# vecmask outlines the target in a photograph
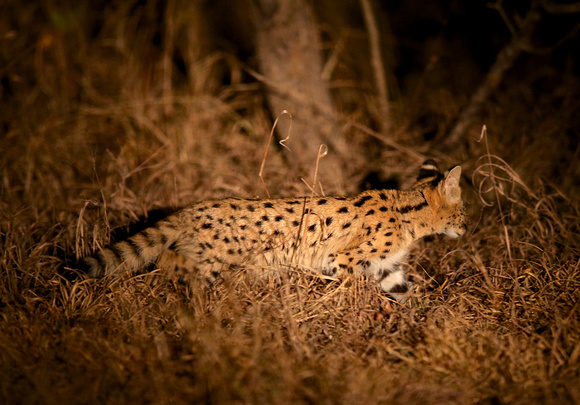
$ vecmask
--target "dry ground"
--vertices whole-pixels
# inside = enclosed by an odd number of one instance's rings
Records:
[[[443,164],[462,163],[466,173],[464,181],[472,225],[461,241],[436,238],[419,244],[407,266],[418,293],[406,306],[391,303],[364,278],[336,283],[295,270],[280,283],[251,279],[243,272],[231,272],[213,289],[160,271],[70,282],[59,275],[60,267],[110,241],[112,233],[160,208],[175,207],[204,198],[265,196],[258,174],[271,124],[258,85],[232,81],[232,85],[211,87],[213,64],[228,59],[220,54],[188,67],[189,76],[174,88],[171,100],[163,96],[159,55],[136,55],[128,34],[114,29],[132,23],[111,12],[102,22],[108,29],[87,41],[91,27],[67,26],[67,17],[33,7],[11,15],[13,26],[4,22],[2,44],[2,89],[0,159],[0,403],[490,403],[580,403],[580,271],[577,139],[567,120],[579,106],[570,89],[578,83],[562,84],[555,95],[531,100],[524,85],[505,91],[488,110],[489,137],[479,143],[470,136],[467,149],[438,157]],[[265,178],[271,195],[288,196],[308,192],[275,150],[267,160]],[[379,144],[384,172],[408,184],[420,162]],[[365,156],[354,156],[346,165],[353,176],[341,184],[325,184],[326,193],[354,192],[369,168]],[[427,103],[449,116],[458,110],[450,99],[465,100],[468,95],[433,91]],[[435,153],[422,140],[399,131],[396,140],[426,156]],[[42,10],[54,17],[52,23],[31,25]],[[351,142],[365,144],[365,135],[352,131]]]

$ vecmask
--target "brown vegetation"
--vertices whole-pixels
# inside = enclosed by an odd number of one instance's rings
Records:
[[[58,270],[109,241],[123,227],[164,207],[174,208],[197,200],[230,196],[266,196],[258,174],[272,124],[258,83],[250,80],[238,59],[223,51],[198,54],[191,49],[203,27],[186,24],[201,19],[198,6],[170,3],[178,13],[164,17],[165,7],[152,1],[94,8],[83,2],[68,8],[43,1],[25,6],[14,0],[0,7],[0,77],[2,96],[0,127],[0,403],[537,403],[580,403],[580,217],[578,171],[578,78],[551,65],[521,65],[511,78],[514,84],[505,89],[484,109],[489,136],[477,140],[480,125],[467,135],[460,148],[445,155],[437,151],[437,141],[424,140],[419,122],[428,110],[440,118],[439,137],[470,96],[458,81],[439,87],[435,71],[425,70],[414,92],[403,92],[397,102],[393,134],[379,134],[368,129],[376,110],[372,92],[337,79],[339,105],[348,110],[356,99],[360,104],[340,117],[349,143],[374,153],[353,155],[343,162],[348,182],[322,184],[325,194],[355,193],[367,174],[378,169],[379,177],[400,176],[402,185],[409,184],[424,156],[436,156],[442,165],[461,162],[472,224],[462,240],[437,239],[420,244],[407,267],[418,294],[404,306],[389,301],[374,285],[363,280],[329,281],[292,269],[281,283],[253,279],[242,271],[229,273],[213,288],[160,271],[70,282]],[[311,193],[278,150],[271,149],[262,174],[272,197]],[[163,25],[172,25],[171,40],[159,41]],[[552,91],[533,93],[548,85]],[[458,60],[459,69],[471,62]]]

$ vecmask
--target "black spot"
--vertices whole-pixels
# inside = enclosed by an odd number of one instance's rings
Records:
[[[387,232],[383,235],[386,237],[388,237],[392,235],[394,233],[390,231],[388,232]]]
[[[196,210],[199,212],[204,212],[206,209],[206,207],[200,207]]]
[[[262,220],[266,222],[269,221],[269,217],[267,215],[263,215],[261,218]]]
[[[313,232],[316,230],[316,224],[313,224],[308,227],[308,231]]]
[[[228,249],[227,252],[228,254],[233,255],[235,253],[233,249]]]
[[[234,210],[239,210],[239,206],[235,204],[231,203],[230,202],[230,207]]]
[[[322,269],[322,273],[325,275],[330,276],[336,276],[337,270],[336,268],[332,268],[328,269]]]
[[[336,212],[341,213],[347,213],[349,212],[348,207],[347,208],[346,206],[341,208]]]
[[[286,204],[289,205],[296,205],[302,203],[299,201],[287,201]]]
[[[385,246],[392,246],[392,242],[391,241],[387,241],[386,243],[385,241]]]
[[[213,237],[214,240],[218,240],[220,237],[220,235],[219,234],[215,234]]]
[[[375,231],[378,232],[382,227],[382,223],[378,223],[375,228]]]
[[[124,254],[125,253],[121,247],[120,248],[119,244],[115,244],[110,247],[111,252],[115,255],[118,261],[120,262],[123,260]]]
[[[375,248],[374,248],[369,252],[374,253],[376,253],[378,250]]]
[[[275,217],[275,221],[278,222],[282,220],[283,220],[283,216],[279,215]]]
[[[210,223],[206,223],[202,225],[202,229],[212,229],[213,225]]]
[[[404,284],[398,284],[392,287],[389,291],[389,292],[394,293],[406,293],[408,290],[408,286],[405,282]]]
[[[346,269],[347,267],[347,265],[343,264],[339,264],[338,266],[342,269]]]
[[[206,218],[211,221],[212,220],[214,219],[213,216],[212,216],[208,214],[207,213]]]
[[[333,221],[333,218],[331,217],[327,217],[325,221],[325,224],[328,226],[330,226]]]
[[[151,247],[155,246],[158,242],[158,238],[152,233],[153,229],[154,228],[148,228],[150,229],[145,229],[142,233],[148,246]]]
[[[293,208],[286,208],[285,210],[289,213],[293,213],[295,212]]]
[[[431,181],[437,181],[437,184],[439,180],[437,180],[440,174],[438,171],[421,169],[419,174],[417,178],[418,181],[433,177],[435,179]]]
[[[437,173],[436,177],[428,183],[433,187],[436,187],[440,183],[443,178],[444,177],[442,173]]]
[[[386,257],[387,256],[383,255],[378,256],[381,258],[379,259],[386,259]]]
[[[383,193],[382,192],[378,194],[381,200],[387,200],[387,196]]]
[[[233,237],[233,238],[235,242],[239,242],[239,238],[236,236]]]
[[[262,225],[262,221],[256,221],[255,224],[256,226],[260,227]]]
[[[412,206],[414,205],[405,206],[399,209],[399,211],[403,214],[413,211],[417,211],[420,210],[425,207],[429,205],[428,204],[426,201],[424,201],[417,205]]]
[[[245,230],[247,227],[247,225],[245,224],[241,225],[240,228],[241,230]]]
[[[256,210],[255,206],[251,205],[248,205],[247,208],[250,212],[254,212]]]
[[[224,242],[229,243],[230,243],[230,239],[228,237],[224,237],[223,240]]]
[[[265,208],[273,208],[273,203],[271,202],[267,202],[263,204]]]
[[[296,220],[295,220],[293,221],[292,222],[293,226],[298,226],[300,225],[300,221]]]
[[[383,249],[383,253],[388,253],[391,251],[389,249],[385,249],[384,251]]]
[[[342,227],[342,229],[345,229],[350,227],[352,225],[350,224],[352,223],[349,222],[345,223]]]
[[[142,253],[142,249],[137,242],[132,239],[127,239],[126,241],[129,246],[133,251],[133,252],[136,256],[140,256]]]
[[[218,218],[218,220],[217,220],[219,224],[223,224],[223,218]]]
[[[374,214],[376,212],[372,209],[368,211],[365,215],[365,216],[369,216]]]
[[[377,279],[379,282],[383,280],[389,275],[390,271],[387,269],[379,269],[377,273]]]
[[[385,212],[389,210],[388,209],[386,206],[382,206],[380,209],[381,212]]]
[[[323,205],[327,203],[327,199],[321,199],[319,200],[318,200],[317,204],[319,205]]]
[[[212,206],[212,208],[220,208],[221,206],[222,205],[218,203],[214,203]]]
[[[391,218],[390,217],[389,222],[393,223],[396,222],[395,218]]]
[[[358,201],[354,203],[354,206],[359,207],[360,207],[365,204],[368,200],[372,199],[372,197],[367,195],[368,196],[365,196],[361,197]]]
[[[241,255],[243,252],[241,248],[239,248],[237,252],[239,252],[237,253]]]

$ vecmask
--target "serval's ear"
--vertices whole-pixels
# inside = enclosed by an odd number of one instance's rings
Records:
[[[458,203],[461,199],[461,189],[459,184],[461,175],[461,166],[457,165],[459,166],[455,166],[445,173],[443,180],[440,185],[442,195],[448,203]]]
[[[432,159],[427,159],[421,166],[417,179],[418,182],[427,178],[436,178],[441,175],[439,168],[436,162]]]

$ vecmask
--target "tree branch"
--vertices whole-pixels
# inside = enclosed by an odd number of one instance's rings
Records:
[[[486,103],[502,81],[505,74],[512,67],[519,56],[525,51],[529,51],[531,47],[531,38],[540,19],[541,15],[537,7],[533,4],[531,9],[527,13],[519,25],[519,29],[517,34],[513,35],[511,40],[498,54],[494,63],[482,83],[472,96],[469,102],[460,115],[454,127],[448,136],[443,142],[442,147],[446,149],[450,149],[457,146],[461,139],[475,120],[476,116],[480,113]],[[498,3],[500,8],[502,3]]]

